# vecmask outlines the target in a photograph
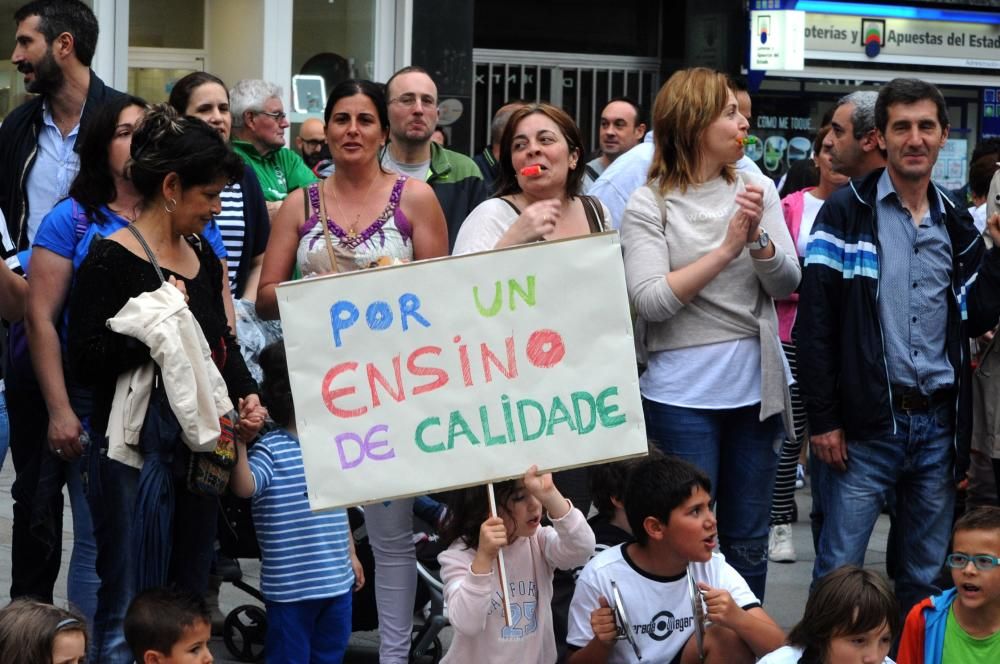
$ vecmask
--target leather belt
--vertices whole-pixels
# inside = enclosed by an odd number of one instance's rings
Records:
[[[953,402],[955,393],[953,388],[942,388],[929,395],[923,395],[918,388],[892,385],[893,406],[895,409],[910,412],[917,412],[926,411],[943,404]]]

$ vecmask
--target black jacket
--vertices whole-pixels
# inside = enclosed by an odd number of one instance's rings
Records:
[[[876,210],[877,184],[884,169],[879,169],[835,193],[823,205],[814,224],[802,280],[796,326],[800,388],[813,436],[842,428],[848,440],[880,439],[893,432],[894,421],[878,304],[880,270],[893,267],[880,265]],[[967,469],[971,430],[971,370],[967,338],[980,335],[995,326],[1000,316],[1000,248],[988,250],[966,211],[933,185],[945,207],[944,219],[952,249],[952,287],[946,333],[946,348],[951,365],[956,368],[955,384],[957,393],[955,435],[957,477],[963,477]]]
[[[44,96],[39,95],[28,100],[8,114],[0,127],[0,209],[4,214],[11,238],[17,250],[28,249],[27,224],[29,207],[26,197],[27,179],[34,164],[37,148],[37,138],[42,124]],[[88,91],[80,122],[80,135],[97,108],[110,99],[122,93],[107,86],[92,70]],[[79,139],[75,149],[79,148]]]

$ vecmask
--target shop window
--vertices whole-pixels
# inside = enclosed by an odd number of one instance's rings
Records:
[[[309,74],[322,76],[325,81],[327,94],[336,83],[349,78],[372,79],[374,74],[374,19],[375,3],[368,0],[342,0],[332,3],[327,0],[295,0],[293,8],[292,61],[292,74]]]

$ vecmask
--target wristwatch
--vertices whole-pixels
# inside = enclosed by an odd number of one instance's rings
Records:
[[[746,243],[746,249],[753,251],[766,249],[770,244],[770,240],[769,236],[765,230],[761,229],[760,235],[758,237],[756,241]]]

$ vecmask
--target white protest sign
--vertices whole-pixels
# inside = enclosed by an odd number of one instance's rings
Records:
[[[402,497],[521,476],[532,463],[549,471],[644,454],[647,448],[620,245],[617,234],[611,233],[317,278],[280,285],[278,298],[311,508],[318,510]]]

